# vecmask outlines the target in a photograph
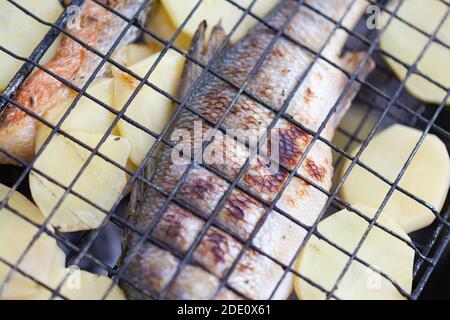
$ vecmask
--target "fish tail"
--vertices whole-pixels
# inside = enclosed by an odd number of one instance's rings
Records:
[[[361,84],[357,81],[353,81],[350,88],[342,100],[339,104],[330,122],[326,129],[331,135],[327,135],[331,137],[334,132],[350,107],[354,99],[361,88]],[[348,72],[350,76],[354,74],[359,68],[366,56],[367,52],[347,52],[340,60],[340,64],[342,68]],[[358,79],[363,80],[366,78],[375,67],[375,62],[369,58],[364,63],[360,69],[358,75],[357,74]]]
[[[365,0],[357,0],[350,4],[348,11],[340,12],[334,16],[330,16],[336,21],[339,21],[343,16],[342,25],[349,30],[353,30],[360,19],[366,11],[369,3]],[[348,32],[340,28],[338,28],[332,37],[324,50],[324,55],[340,55],[345,44],[349,36]],[[349,5],[349,1],[344,0],[342,4],[338,5],[334,3],[332,5],[336,6],[342,10],[346,10]],[[326,0],[325,3],[329,2],[331,1]],[[321,12],[327,12],[326,10]]]

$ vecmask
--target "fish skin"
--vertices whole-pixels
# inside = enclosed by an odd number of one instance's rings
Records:
[[[209,299],[213,298],[223,277],[237,257],[243,245],[241,241],[248,239],[267,207],[252,196],[235,188],[214,221],[226,228],[227,232],[211,225],[191,258],[171,283],[180,259],[175,254],[149,241],[141,241],[141,236],[132,230],[126,230],[123,249],[124,276],[139,287],[159,293],[170,283],[167,299]],[[313,58],[310,52],[281,37],[276,45],[246,89],[279,110]],[[340,71],[323,60],[318,60],[312,67],[287,109],[287,113],[313,131],[318,129],[348,83],[348,78]],[[225,287],[218,294],[217,299],[268,299],[283,274],[283,269],[272,260],[250,248],[238,262]],[[285,31],[292,37],[317,52],[326,43],[324,55],[349,72],[354,71],[363,57],[364,53],[349,53],[339,57],[347,36],[338,31],[330,42],[326,41],[334,25],[314,12],[302,6]],[[226,51],[223,58],[212,67],[219,74],[241,85],[275,35],[274,31],[260,24],[237,44]],[[273,209],[252,243],[269,256],[285,264],[290,263],[306,234],[306,230]],[[206,168],[195,165],[174,197],[208,218],[229,186],[227,182]],[[187,210],[171,202],[150,236],[178,253],[185,254],[205,224],[203,220]],[[327,201],[326,195],[304,181],[295,177],[290,182],[275,206],[307,226],[312,225]],[[188,106],[216,124],[238,91],[209,73],[188,101]],[[275,114],[246,95],[242,95],[223,122],[223,128],[237,130],[242,134],[259,134],[268,127]],[[288,175],[283,168],[271,173],[263,155],[259,155],[238,184],[270,203],[274,200]],[[164,195],[142,182],[136,182],[127,214],[128,222],[142,232],[146,231],[166,199]],[[280,130],[280,162],[289,169],[293,169],[313,138],[286,119],[279,119],[274,127]],[[307,155],[298,172],[326,190],[330,188],[333,171],[331,150],[324,142],[316,141]],[[189,165],[174,163],[171,158],[172,149],[163,145],[156,160],[149,162],[143,175],[169,194]],[[244,164],[247,145],[234,142],[233,138],[218,131],[210,145],[217,150],[222,147],[236,151],[226,154],[226,164],[214,163],[209,164],[232,180]],[[366,8],[366,2],[362,0],[308,0],[308,4],[327,14],[334,20],[340,20],[348,5],[353,2],[351,9],[344,20],[344,25],[352,29]],[[189,111],[184,109],[167,138],[176,144],[192,147],[195,139],[179,142],[178,137],[185,131],[194,132],[194,121],[200,121],[204,134],[212,127]],[[354,83],[321,134],[330,141],[337,126],[359,89],[359,85]],[[286,0],[266,18],[272,26],[281,27],[297,4],[293,1]],[[272,298],[285,300],[292,291],[293,275],[289,274]],[[129,299],[145,299],[149,297],[122,280],[121,285]],[[187,65],[180,90],[184,95],[197,72]],[[359,77],[365,78],[375,66],[370,59],[362,68]],[[198,55],[203,42],[196,38],[190,52]],[[214,157],[205,148],[205,161]]]
[[[103,54],[107,53],[127,23],[111,12],[91,0],[86,0],[81,10],[80,21],[80,29],[75,24],[66,28],[71,34]],[[31,160],[34,154],[34,144],[37,120],[13,105],[7,105],[0,113],[0,147],[6,150],[18,158],[27,162]],[[59,102],[74,98],[76,93],[56,79],[42,70],[38,70],[29,77],[17,92],[14,100],[23,107],[41,116],[50,108]],[[60,45],[54,57],[45,67],[60,77],[65,79],[80,88],[84,85],[102,59],[79,44],[68,36],[64,35]],[[145,0],[100,0],[127,17],[132,17]],[[135,40],[139,34],[138,29],[132,27],[119,45],[119,48]],[[18,164],[4,153],[0,153],[0,164]],[[105,67],[98,73],[97,78],[104,76],[107,68]]]

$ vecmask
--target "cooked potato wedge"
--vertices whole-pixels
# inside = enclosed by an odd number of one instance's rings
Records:
[[[97,143],[110,127],[114,121],[115,115],[99,104],[86,97],[81,97],[62,124],[61,129],[66,132],[71,131],[76,131],[99,134]],[[96,98],[109,106],[113,107],[114,99],[114,78],[110,78],[95,81],[88,89],[87,92]],[[46,112],[43,117],[49,122],[56,126],[73,101],[74,100],[70,100],[65,103],[56,105]],[[50,133],[51,129],[40,123],[36,136],[36,151],[38,151]],[[117,131],[113,131],[113,134],[117,134]]]
[[[14,5],[7,1],[0,1],[0,12],[1,16],[0,23],[0,45],[17,55],[21,57],[28,58],[50,28],[46,25],[42,24],[22,11]],[[45,21],[52,23],[56,21],[59,16],[62,12],[62,6],[58,0],[43,0],[39,1],[21,0],[16,0],[17,3]],[[4,90],[13,77],[23,64],[23,61],[18,60],[0,50],[0,93]],[[59,42],[59,38],[54,43],[40,62],[42,64],[46,64],[55,53]]]
[[[381,34],[380,42],[381,48],[400,60],[410,65],[415,62],[428,41],[428,37],[419,32],[398,19],[394,18],[388,26],[386,30]],[[444,17],[448,7],[442,1],[436,0],[423,1],[421,0],[409,0],[403,2],[398,12],[398,16],[428,34],[432,34],[440,22]],[[446,87],[450,87],[450,50],[434,41],[427,50],[418,65],[418,69],[427,76]],[[419,99],[425,102],[437,104],[441,103],[446,94],[446,91],[433,84],[421,76],[414,74],[406,81],[406,87],[410,93]],[[450,19],[446,19],[443,25],[436,36],[443,42],[450,46]],[[406,68],[392,59],[384,56],[385,60],[399,78],[403,80],[407,72]],[[388,21],[389,13],[384,13],[382,20],[382,26]],[[398,0],[390,2],[389,9],[393,10],[398,4]],[[450,105],[450,100],[446,102]]]
[[[112,284],[112,280],[106,276],[102,276],[74,268],[67,268],[55,267],[51,275],[51,282],[49,287],[53,289],[57,288],[66,275],[68,275],[60,291],[61,295],[70,300],[101,300]],[[115,284],[110,292],[106,297],[106,300],[126,300],[125,296],[121,289]],[[32,299],[47,300],[51,298],[51,294],[46,288],[41,288],[41,292]],[[61,299],[60,297],[56,297],[56,299]]]
[[[128,67],[137,63],[147,58],[161,49],[155,45],[157,44],[148,44],[150,45],[139,43],[131,43],[119,49],[112,54],[112,59],[116,62],[125,67]],[[113,67],[113,72],[120,71],[114,65]]]
[[[130,118],[145,127],[158,133],[162,131],[173,113],[172,101],[158,92],[145,85],[136,96],[127,110],[125,114]],[[173,51],[169,51],[160,62],[149,78],[149,82],[155,84],[161,89],[173,96],[176,92],[181,75],[183,66],[184,58],[180,55]],[[135,165],[139,165],[155,141],[153,137],[131,124],[121,119],[118,126],[121,135],[130,141],[132,148],[130,158]],[[115,80],[115,105],[118,110],[122,108],[136,89],[139,82],[134,78],[128,74],[123,72],[117,72],[114,74]],[[149,71],[159,55],[159,52],[150,57],[130,67],[133,72],[142,77]]]
[[[4,208],[0,210],[0,257],[12,265],[16,265],[20,257],[24,252],[38,231],[38,228],[21,217],[8,209]],[[20,270],[40,281],[46,284],[49,280],[49,276],[54,264],[61,263],[61,257],[64,255],[57,245],[56,240],[47,234],[43,232],[37,239],[26,254],[19,266]],[[14,272],[10,280],[7,284],[4,290],[0,294],[0,299],[26,299],[31,297],[39,291],[39,285],[34,281],[18,272]],[[37,224],[42,225],[45,219],[44,215],[26,198],[18,192],[14,192],[8,203],[10,207],[16,210],[32,221]],[[5,280],[11,269],[7,264],[0,262],[0,285]],[[10,188],[0,184],[0,199],[3,200],[9,192]]]
[[[110,210],[118,198],[127,181],[126,173],[112,164],[95,155],[72,189],[106,210]],[[90,151],[75,143],[57,133],[51,140],[33,167],[38,169],[65,186],[70,184],[90,155]],[[97,228],[105,217],[104,213],[74,195],[69,194],[50,220],[51,224],[61,232],[70,232]],[[50,214],[61,197],[65,190],[33,171],[30,175],[30,186],[33,198],[38,206],[46,216]],[[115,136],[109,136],[100,148],[100,153],[122,166],[126,166],[131,148],[127,139]],[[67,133],[92,147],[96,146],[102,135],[75,131],[71,131]]]
[[[154,4],[148,20],[147,18],[147,28],[164,40],[169,41],[173,37],[177,30],[176,26],[174,24],[170,18],[167,12],[163,6],[160,1],[159,1]],[[191,43],[192,37],[189,33],[181,32],[175,41],[175,46],[183,50],[187,51],[189,48]],[[145,33],[145,38],[148,43],[156,47],[161,47],[163,46],[161,42],[149,35]]]
[[[214,26],[220,22],[226,32],[229,33],[233,28],[244,12],[226,0],[205,0],[190,18],[183,30],[179,40],[186,50],[186,44],[189,45],[190,41],[201,22],[206,20],[209,26]],[[170,39],[176,31],[183,23],[195,6],[197,2],[196,0],[186,0],[182,1],[174,0],[161,0],[162,6],[170,20],[171,24],[164,21],[163,14],[159,30],[162,30],[162,34],[166,39]],[[239,26],[231,38],[231,42],[236,42],[248,33],[250,29],[259,22],[248,15]],[[257,1],[252,9],[252,13],[262,18],[275,7],[279,0],[267,0],[265,1]],[[235,2],[247,9],[252,1],[250,0],[238,0]],[[213,29],[209,27],[209,32]]]
[[[414,250],[404,242],[378,227],[374,226],[370,231],[360,250],[357,255],[360,259],[388,275],[397,282],[402,289],[409,293],[412,287],[412,276],[414,257]],[[327,290],[331,290],[349,259],[347,255],[335,247],[313,235],[306,245],[295,265],[295,270],[315,283]],[[334,294],[341,299],[403,299],[403,297],[390,281],[357,261],[353,261]],[[350,252],[354,252],[355,248],[365,232],[369,224],[366,220],[355,213],[347,210],[342,210],[319,223],[318,230],[324,237]],[[326,294],[297,276],[294,282],[295,292],[300,299],[311,300],[325,300]],[[408,236],[392,218],[383,211],[376,222],[403,238],[409,240]],[[360,205],[353,206],[370,218],[374,217],[376,210]]]
[[[429,133],[425,139],[401,180],[399,185],[409,192],[433,205],[439,211],[442,207],[450,187],[450,160],[445,146],[439,138]],[[415,129],[400,125],[394,125],[376,135],[362,154],[360,160],[368,166],[391,181],[396,179],[418,141],[422,133]],[[340,191],[342,198],[350,203],[362,203],[371,207],[378,208],[386,196],[390,186],[386,183],[357,164],[349,174]],[[435,218],[434,214],[427,208],[413,199],[397,190],[395,190],[386,205],[386,209],[405,231],[409,233],[430,225]],[[342,168],[340,178],[351,162],[347,159]],[[359,149],[359,145],[350,154],[355,155]]]

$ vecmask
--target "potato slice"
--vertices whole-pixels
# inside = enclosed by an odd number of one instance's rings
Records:
[[[163,130],[173,113],[172,101],[156,91],[145,85],[134,99],[125,114],[130,118],[145,127],[159,134]],[[173,51],[169,51],[160,62],[150,77],[149,82],[153,83],[170,94],[175,95],[181,75],[183,66],[184,58],[180,55]],[[130,158],[133,163],[138,165],[142,162],[155,140],[153,137],[131,124],[121,119],[118,126],[121,135],[130,141],[132,148]],[[139,82],[134,78],[128,74],[123,72],[115,72],[115,106],[120,110],[125,104],[136,89]],[[130,67],[133,72],[142,77],[147,73],[158,57],[160,53],[156,53],[150,57]]]
[[[425,139],[401,180],[399,185],[409,192],[433,205],[438,211],[442,208],[450,186],[450,160],[445,146],[439,138],[429,133]],[[396,179],[410,154],[419,140],[422,133],[418,130],[400,125],[393,125],[374,137],[362,154],[360,160],[368,166],[391,181]],[[351,203],[362,203],[375,208],[380,206],[390,187],[389,185],[357,164],[352,170],[343,185],[340,192],[343,199]],[[386,205],[386,209],[405,231],[409,233],[427,226],[433,222],[435,215],[427,208],[399,191],[395,190]],[[351,163],[348,158],[342,168],[340,178]],[[350,153],[354,155],[358,152],[359,146]]]
[[[412,275],[414,259],[414,250],[402,241],[378,227],[373,226],[357,255],[362,260],[393,278],[403,290],[409,293],[412,287]],[[305,247],[295,265],[295,270],[301,274],[327,290],[331,290],[349,258],[345,253],[313,235]],[[341,299],[403,299],[403,297],[390,281],[357,261],[353,261],[334,294]],[[350,252],[354,252],[357,245],[369,225],[367,221],[353,212],[346,210],[342,210],[319,223],[318,230],[324,237]],[[318,300],[325,299],[326,294],[297,276],[294,283],[296,295],[301,299],[308,299]],[[397,223],[383,211],[377,222],[404,239],[409,240],[407,234],[399,227]],[[374,217],[376,210],[360,205],[353,206],[370,218]]]
[[[368,111],[370,113],[368,106],[363,104],[358,103],[354,103],[348,111],[340,123],[339,128],[343,129],[347,134],[355,135],[359,127],[359,131],[356,138],[363,140],[368,136],[376,121],[376,119],[372,114],[367,115]],[[345,148],[351,139],[348,135],[343,133],[344,132],[337,131],[334,136],[333,141],[336,145],[341,148]],[[356,142],[352,142],[351,146],[355,146],[358,144]],[[363,125],[360,127],[361,123]]]
[[[98,275],[80,270],[71,275],[62,290],[61,294],[72,300],[98,300],[102,298],[112,284],[112,280],[107,277]],[[111,291],[106,298],[108,300],[125,300],[125,296],[121,289],[116,285],[114,285]],[[79,277],[79,287],[77,287],[77,277]]]
[[[138,166],[136,166],[133,162],[129,161],[128,162],[126,168],[132,173],[134,174],[137,170],[138,168]]]
[[[427,36],[422,34],[396,18],[394,18],[385,31],[381,35],[380,44],[382,49],[404,62],[411,65],[416,61],[428,40]],[[403,2],[398,12],[398,16],[425,32],[429,34],[433,33],[439,23],[444,17],[448,7],[442,1],[436,0],[423,1],[421,0],[409,0]],[[427,50],[418,65],[418,69],[427,76],[446,87],[450,87],[450,50],[434,41]],[[433,84],[419,75],[414,74],[406,81],[406,87],[410,93],[419,99],[425,102],[438,104],[441,103],[447,92]],[[446,19],[443,26],[440,29],[437,35],[440,40],[450,46],[450,19]],[[390,58],[384,56],[385,60],[399,78],[404,79],[407,71],[404,67]],[[388,8],[392,11],[398,4],[398,0],[391,2]],[[389,14],[385,13],[382,19],[382,26],[387,22]],[[450,104],[449,100],[446,104]]]
[[[1,16],[0,23],[0,45],[19,56],[28,58],[50,28],[29,16],[8,1],[0,1],[0,12]],[[62,12],[62,6],[58,0],[43,0],[39,1],[17,0],[17,3],[45,21],[54,23]],[[6,53],[0,50],[0,93],[4,90],[10,81],[23,64],[23,61],[17,60]],[[57,39],[40,62],[42,64],[46,64],[55,53],[60,39]]]
[[[83,96],[71,111],[68,116],[64,121],[61,128],[66,132],[71,131],[79,131],[89,133],[97,133],[102,135],[98,135],[98,143],[102,136],[110,127],[115,119],[115,115],[99,104],[88,98]],[[114,102],[114,78],[109,78],[95,81],[88,89],[87,92],[107,105],[112,107]],[[73,101],[71,99],[65,103],[56,105],[46,112],[43,117],[49,122],[56,126]],[[51,131],[47,126],[40,124],[36,136],[36,152],[38,151]],[[117,131],[113,131],[113,134],[117,134]]]
[[[176,27],[170,18],[167,12],[159,0],[154,5],[150,14],[150,16],[147,20],[147,28],[155,34],[164,40],[169,41],[177,31]],[[191,45],[192,36],[185,32],[181,32],[175,41],[175,46],[183,50],[187,51]],[[161,47],[164,45],[159,41],[146,33],[144,36],[147,42],[157,47]]]
[[[121,48],[114,52],[112,59],[116,62],[125,67],[133,65],[147,58],[161,49],[155,44],[150,44],[132,43]],[[113,67],[113,72],[120,71],[114,65]]]
[[[38,232],[38,228],[13,212],[8,209],[4,208],[0,210],[0,257],[13,265],[17,264],[18,260]],[[60,263],[63,255],[62,250],[58,247],[55,239],[43,232],[31,247],[19,265],[20,270],[42,282],[48,282],[51,269],[55,263]],[[0,299],[23,299],[31,297],[38,292],[40,285],[34,281],[18,272],[14,272],[12,277],[4,289],[0,294]],[[8,202],[9,206],[18,211],[35,223],[42,225],[45,219],[41,212],[26,198],[18,192],[14,192]],[[0,262],[0,285],[5,280],[11,269],[7,264]],[[4,199],[10,190],[10,188],[0,184],[0,199]]]
[[[67,268],[55,267],[51,275],[51,284],[48,286],[53,289],[56,289],[67,274],[70,274],[65,281],[60,292],[65,298],[72,300],[101,300],[112,284],[112,280],[106,276],[102,276],[74,268]],[[115,284],[105,300],[126,300],[124,292]],[[51,298],[51,293],[46,289],[42,287],[40,293],[32,298],[39,300],[47,300]],[[60,297],[56,297],[56,299],[60,299]]]
[[[352,106],[341,121],[338,127],[344,131],[337,130],[333,138],[333,143],[340,148],[350,150],[358,145],[358,141],[352,141],[348,148],[347,146],[352,139],[349,135],[351,135],[360,140],[365,140],[376,122],[376,117],[372,114],[370,114],[370,107],[356,102]],[[336,160],[342,155],[333,149],[333,159]],[[335,178],[339,178],[336,175]]]
[[[110,210],[122,191],[127,181],[126,173],[112,164],[99,157],[95,156],[74,186],[73,190],[84,196],[106,210]],[[66,186],[70,184],[90,155],[89,151],[61,135],[57,134],[51,140],[44,151],[36,162],[34,167]],[[70,232],[97,228],[105,217],[104,213],[74,195],[69,194],[50,221],[53,226],[62,232]],[[44,214],[49,215],[63,194],[65,190],[33,171],[30,175],[30,186],[33,198]],[[129,157],[131,147],[127,139],[110,135],[100,148],[101,153],[124,167]],[[75,131],[67,133],[81,141],[94,148],[102,135]]]
[[[194,14],[189,20],[182,31],[182,37],[192,39],[195,32],[202,21],[206,20],[209,26],[214,26],[220,22],[227,33],[230,32],[243,14],[244,12],[226,0],[204,0]],[[174,0],[160,0],[167,14],[172,22],[173,28],[167,23],[163,23],[166,38],[170,38],[186,19],[195,6],[197,2],[196,0],[186,0],[182,1]],[[258,21],[250,16],[246,16],[231,38],[231,42],[236,42],[248,33],[250,29],[256,25]],[[279,3],[279,0],[268,0],[264,1],[257,1],[252,8],[252,13],[262,18],[267,14]],[[252,1],[250,0],[238,0],[235,2],[247,9]],[[183,39],[182,42],[184,43],[187,41]]]

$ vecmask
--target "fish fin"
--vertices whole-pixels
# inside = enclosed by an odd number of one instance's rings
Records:
[[[131,210],[130,214],[133,214],[138,211],[141,204],[140,202],[149,191],[153,189],[146,182],[137,180],[135,184],[131,193],[130,202],[130,206]],[[142,171],[140,175],[142,177],[148,181],[152,180],[156,171],[159,162],[161,161],[159,151],[160,148],[158,147],[153,155],[149,159],[145,167]]]
[[[131,191],[130,198],[127,209],[125,215],[126,221],[130,221],[133,225],[137,225],[137,221],[138,213],[142,211],[142,202],[148,192],[150,192],[154,189],[146,182],[136,179]],[[160,160],[157,155],[152,155],[148,161],[146,166],[141,173],[139,177],[144,177],[146,180],[151,181],[156,170],[157,165]],[[125,227],[122,239],[122,252],[124,252],[128,245],[131,240],[132,236],[135,232],[132,228]],[[122,255],[117,264],[120,266],[122,261],[123,256]]]
[[[195,59],[203,64],[207,64],[226,40],[226,34],[220,23],[214,27],[211,33],[210,40],[206,42],[206,34],[207,24],[204,20],[199,26],[195,33],[188,52],[189,56]],[[194,62],[187,59],[184,68],[177,96],[179,99],[183,99],[187,94],[189,90],[201,74],[203,70],[203,68]]]
[[[227,37],[226,33],[221,24],[221,22],[219,22],[213,29],[208,43],[205,52],[203,59],[203,61],[205,64],[209,62],[220,48],[224,42],[228,42],[225,44],[227,47],[229,43],[226,38]]]
[[[145,192],[143,183],[139,181],[136,181],[132,189],[130,196],[130,200],[126,211],[125,216],[126,221],[130,221],[134,226],[136,223],[136,219],[138,211],[140,200],[143,196],[143,192]],[[121,247],[122,245],[122,252],[126,252],[126,249],[131,241],[132,240],[132,236],[134,232],[131,228],[125,227],[122,236]],[[117,266],[121,266],[126,256],[122,254],[119,258],[116,264]]]
[[[177,96],[181,101],[187,94],[197,78],[201,75],[202,69],[199,65],[192,61],[187,58],[185,64],[183,71]],[[205,33],[207,26],[206,21],[203,21],[199,26],[194,35],[192,40],[190,49],[188,51],[189,56],[203,63],[203,57],[205,42]]]
[[[359,82],[354,81],[351,86],[347,93],[340,103],[327,127],[326,132],[332,135],[342,119],[350,107],[353,101],[360,89],[361,85]],[[353,75],[358,68],[361,62],[367,54],[366,52],[346,52],[340,60],[340,64],[342,68]],[[365,80],[370,73],[375,67],[375,63],[370,57],[364,64],[358,74],[358,79]]]

